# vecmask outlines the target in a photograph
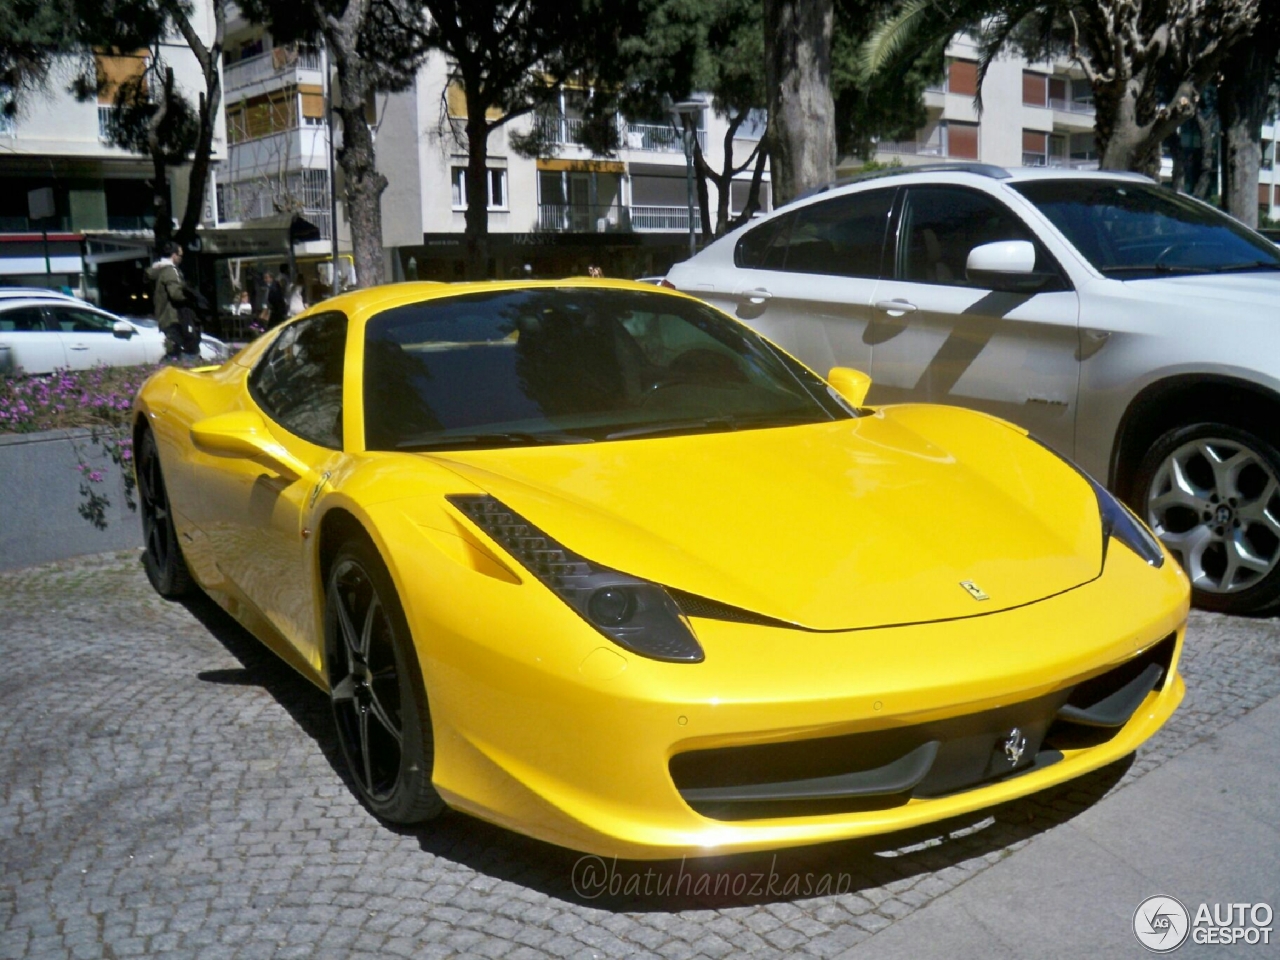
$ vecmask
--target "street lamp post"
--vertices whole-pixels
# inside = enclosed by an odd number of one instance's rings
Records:
[[[691,259],[696,253],[694,156],[694,147],[696,132],[696,121],[705,105],[700,100],[686,100],[674,104],[671,108],[672,115],[681,126],[686,163],[687,183],[688,227],[689,255]]]

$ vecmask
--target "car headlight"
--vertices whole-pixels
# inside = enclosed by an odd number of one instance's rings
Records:
[[[1077,464],[1062,455],[1034,436],[1029,436],[1036,442],[1067,464],[1088,482],[1096,495],[1102,524],[1104,560],[1109,541],[1113,538],[1122,542],[1152,567],[1158,568],[1163,565],[1165,556],[1159,541],[1126,505]]]
[[[666,662],[701,663],[706,657],[690,625],[666,590],[661,585],[599,565],[566,548],[500,501],[490,495],[450,495],[446,498],[589,624],[614,643],[641,656]]]

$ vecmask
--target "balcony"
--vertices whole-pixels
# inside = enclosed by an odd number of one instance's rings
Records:
[[[619,145],[624,149],[655,152],[672,152],[684,154],[683,134],[673,126],[664,124],[623,122],[618,120]],[[549,143],[560,144],[577,144],[584,121],[578,117],[569,117],[543,113],[535,118],[536,127],[541,137]],[[706,131],[699,130],[696,135],[701,149],[706,150]]]
[[[945,143],[934,141],[921,142],[917,141],[881,141],[876,144],[877,151],[882,153],[900,155],[913,155],[935,157],[946,157]]]
[[[629,209],[617,204],[540,203],[538,210],[537,230],[542,232],[561,233],[587,233],[630,232]]]
[[[663,232],[671,231],[680,232],[687,232],[689,228],[689,211],[687,206],[646,206],[634,205],[630,208],[630,221],[632,229],[638,232],[642,231]]]
[[[1096,107],[1092,101],[1074,100],[1051,98],[1047,103],[1052,110],[1091,116],[1096,115]]]
[[[224,87],[227,94],[252,86],[280,79],[319,85],[323,82],[321,57],[318,51],[310,48],[297,48],[285,45],[226,66],[223,71]]]

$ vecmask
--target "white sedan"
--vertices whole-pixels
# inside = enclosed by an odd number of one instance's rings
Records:
[[[34,291],[28,297],[7,291],[0,299],[0,375],[29,374],[47,374],[58,368],[88,369],[98,365],[127,366],[159,362],[164,357],[166,345],[164,334],[151,324],[120,318],[74,298]],[[201,358],[215,363],[224,360],[231,354],[227,346],[217,339],[203,335],[200,348]]]

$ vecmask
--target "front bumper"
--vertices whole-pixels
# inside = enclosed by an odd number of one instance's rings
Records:
[[[1157,731],[1185,695],[1177,669],[1188,607],[1187,582],[1174,563],[1155,571],[1125,549],[1111,549],[1102,577],[1072,590],[1019,608],[955,621],[835,633],[817,633],[703,619],[692,620],[707,656],[704,664],[667,664],[643,659],[613,646],[535,581],[482,572],[483,562],[445,564],[430,584],[392,563],[423,665],[435,735],[434,784],[450,806],[539,839],[600,855],[642,859],[714,855],[831,841],[898,830],[963,814],[1040,790],[1124,757]],[[1122,725],[1084,745],[1059,749],[1052,763],[934,795],[900,798],[892,804],[846,804],[844,808],[729,817],[684,795],[672,775],[672,759],[689,753],[897,731],[1011,709],[1030,702],[1061,703],[1068,688],[1142,655],[1164,641],[1171,647],[1163,677]]]

